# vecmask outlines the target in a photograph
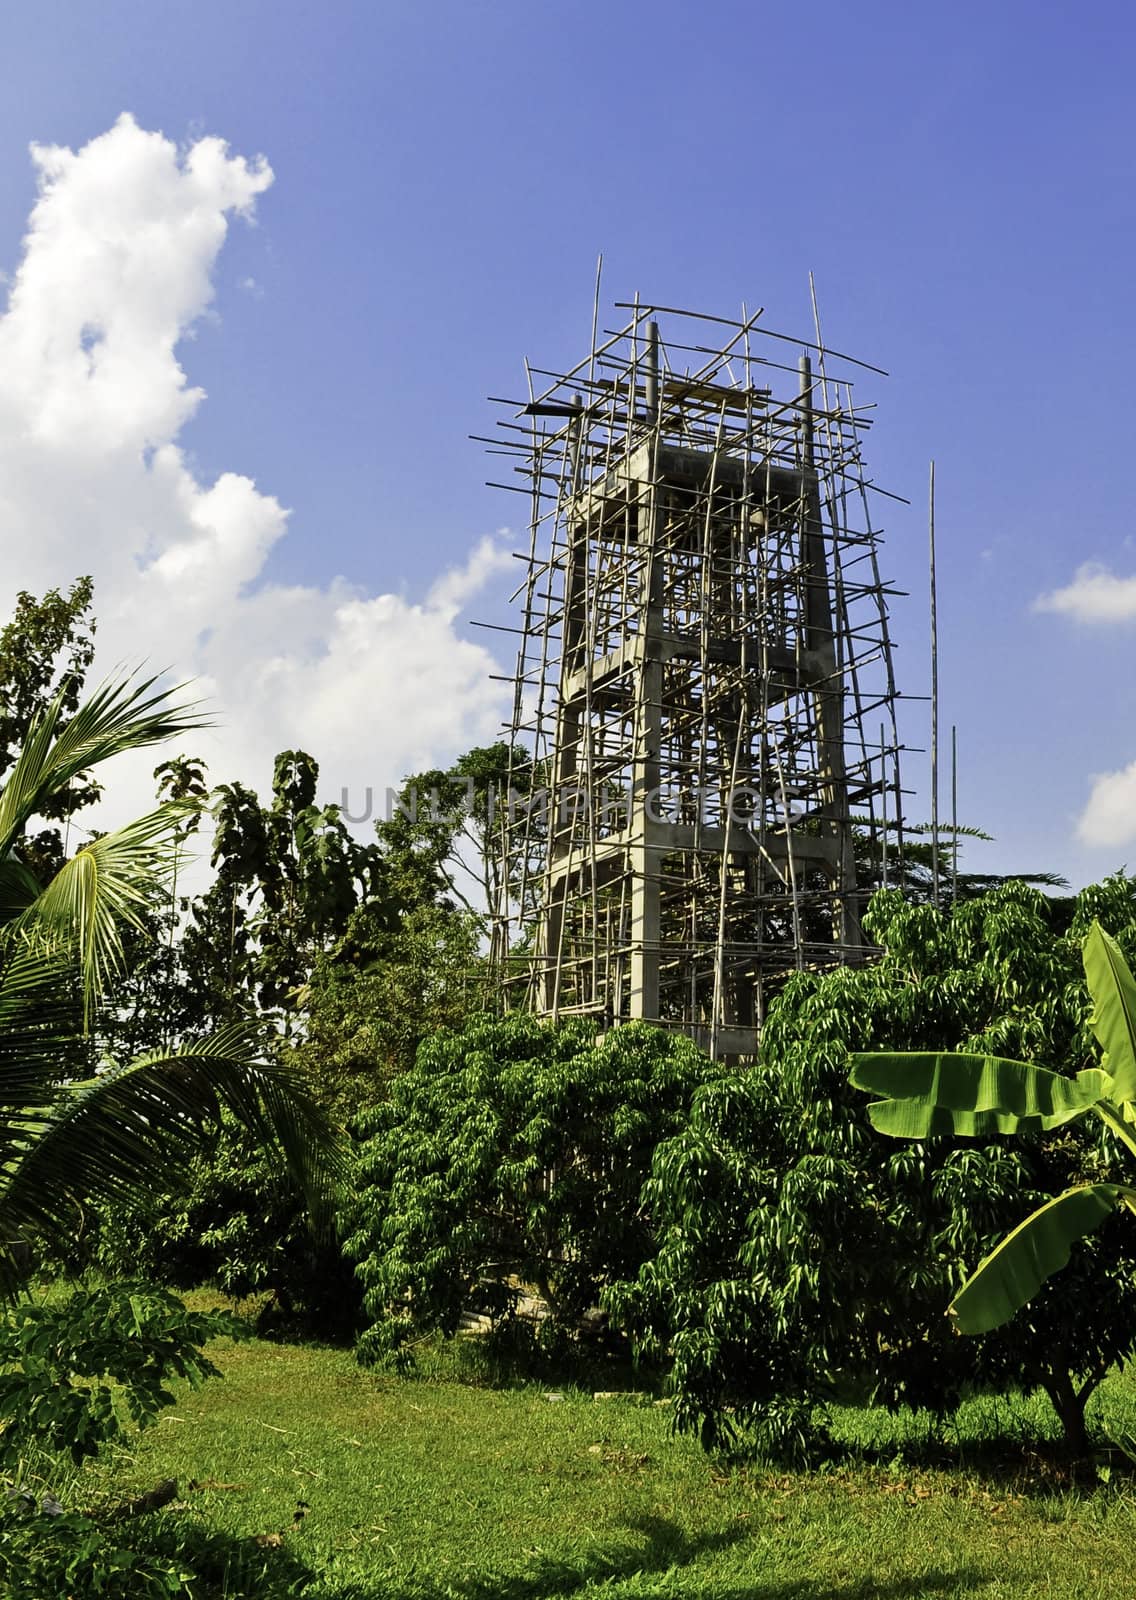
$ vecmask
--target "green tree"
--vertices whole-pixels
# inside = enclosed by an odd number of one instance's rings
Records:
[[[199,759],[182,755],[162,762],[154,770],[158,801],[177,804],[180,815],[171,830],[170,870],[167,879],[154,881],[148,904],[137,906],[135,919],[121,927],[122,960],[107,989],[95,1020],[98,1053],[115,1060],[169,1047],[203,1035],[213,1021],[202,1005],[199,989],[185,967],[181,942],[182,926],[191,901],[179,891],[208,798],[206,766]]]
[[[90,577],[80,577],[66,594],[54,588],[38,599],[27,591],[19,592],[13,618],[0,629],[0,779],[13,767],[36,719],[41,716],[57,695],[60,701],[59,727],[75,712],[94,653],[94,621],[91,615],[93,588]],[[21,858],[47,876],[60,866],[67,852],[59,826],[45,827],[45,823],[63,824],[98,797],[99,787],[88,774],[78,773],[55,794],[44,797],[36,834],[26,833],[15,847]]]
[[[390,1079],[413,1064],[419,1043],[438,1028],[456,1027],[485,1003],[484,916],[464,903],[450,882],[461,850],[473,866],[487,858],[496,789],[507,770],[508,748],[469,751],[447,772],[424,773],[404,784],[400,805],[378,826],[376,844],[364,847],[349,836],[338,813],[315,805],[318,768],[304,752],[284,752],[277,761],[269,804],[240,784],[225,785],[215,791],[214,884],[193,905],[182,939],[156,940],[133,981],[138,1005],[121,1005],[119,1031],[156,1040],[197,1036],[209,1017],[255,1017],[324,1107],[344,1121],[386,1097]],[[117,1273],[138,1260],[165,1283],[210,1281],[231,1292],[271,1291],[276,1303],[266,1314],[325,1334],[350,1324],[358,1299],[330,1240],[311,1238],[296,1187],[262,1159],[246,1131],[229,1125],[212,1153],[194,1162],[189,1188],[130,1214],[104,1219],[98,1248],[101,1265]],[[171,798],[201,791],[201,773],[184,759],[162,771]],[[473,893],[474,869],[462,879]]]
[[[0,790],[0,1253],[0,1291],[14,1294],[28,1265],[24,1245],[32,1238],[64,1243],[74,1231],[76,1203],[118,1203],[163,1184],[216,1127],[223,1106],[282,1153],[314,1199],[327,1196],[339,1154],[331,1123],[292,1070],[264,1053],[248,1028],[236,1023],[183,1046],[119,1064],[104,1063],[94,1075],[75,1076],[76,1042],[94,1023],[97,1007],[124,958],[122,931],[150,907],[154,882],[168,882],[173,853],[188,802],[166,802],[135,822],[90,840],[48,879],[41,879],[18,850],[29,822],[78,776],[123,752],[153,746],[201,725],[201,717],[147,680],[106,682],[65,717],[66,688],[31,723],[25,744]]]
[[[182,962],[203,1014],[214,1017],[262,1015],[291,1033],[315,961],[343,931],[355,907],[377,889],[378,847],[360,845],[350,834],[337,807],[315,805],[319,765],[304,751],[283,751],[275,759],[271,802],[265,807],[253,791],[236,782],[212,791],[214,884],[194,904],[182,941]]]
[[[390,815],[376,824],[377,848],[369,894],[353,912],[339,939],[317,959],[306,993],[306,1029],[298,1050],[316,1078],[357,1107],[383,1096],[389,1078],[413,1065],[419,1044],[434,1030],[459,1027],[466,1017],[494,1006],[493,976],[485,954],[489,916],[500,890],[501,855],[497,833],[506,783],[527,783],[524,765],[503,743],[466,752],[448,769],[422,772],[404,781]]]
[[[335,809],[315,807],[318,768],[303,752],[284,752],[276,761],[272,800],[265,806],[251,790],[233,783],[216,790],[215,883],[193,906],[183,940],[153,947],[145,971],[150,1018],[179,1017],[179,1027],[192,1037],[212,1011],[224,1017],[254,1017],[328,1112],[345,1121],[385,1096],[390,1076],[412,1064],[419,1041],[438,1026],[459,1025],[479,995],[481,918],[450,900],[439,865],[461,816],[441,813],[458,796],[426,794],[416,818],[406,813],[370,847],[351,839]],[[343,1265],[333,1239],[311,1236],[298,1188],[261,1156],[248,1132],[229,1124],[214,1151],[194,1161],[189,1188],[128,1214],[104,1219],[98,1246],[101,1265],[117,1273],[139,1260],[159,1279],[179,1286],[208,1280],[230,1293],[272,1292],[265,1318],[325,1335],[351,1329],[358,1302],[358,1283]],[[170,1003],[153,1010],[154,997],[173,989]],[[123,1007],[127,1027],[137,1013]]]
[[[502,741],[491,746],[475,747],[461,755],[450,768],[426,770],[408,777],[401,786],[389,816],[375,824],[391,893],[401,907],[451,902],[484,919],[499,905],[503,859],[500,832],[510,786],[524,794],[531,781],[531,761]]]
[[[874,838],[864,825],[854,828],[854,848],[858,882],[863,892],[871,893],[881,888],[900,889],[909,903],[933,904],[936,894],[935,860],[938,856],[938,900],[943,907],[968,901],[1008,883],[1020,882],[1048,890],[1067,889],[1067,879],[1051,871],[1019,872],[1012,875],[962,870],[961,861],[965,841],[993,842],[992,837],[978,827],[941,825],[938,851],[934,846],[930,824],[906,824],[901,843],[893,826],[880,830],[881,837]],[[1068,906],[1071,915],[1071,901],[1050,899],[1055,911]]]
[[[872,1124],[879,1132],[900,1138],[923,1140],[940,1133],[979,1138],[994,1133],[1048,1133],[1094,1113],[1131,1156],[1136,1150],[1131,1124],[1136,1120],[1136,982],[1117,942],[1095,920],[1084,939],[1083,960],[1093,1007],[1088,1021],[1103,1052],[1100,1066],[1086,1065],[1074,1076],[997,1055],[968,1052],[878,1052],[856,1055],[850,1083],[882,1097],[868,1106]],[[948,1309],[961,1333],[980,1334],[1002,1325],[1031,1300],[1047,1279],[1067,1265],[1073,1247],[1120,1207],[1136,1213],[1136,1188],[1121,1182],[1097,1181],[1072,1187],[1026,1216],[980,1265],[955,1296]]]
[[[597,1040],[593,1027],[581,1021],[556,1026],[517,1014],[504,1019],[476,1018],[459,1032],[434,1035],[420,1046],[416,1065],[392,1081],[390,1098],[366,1115],[354,1197],[348,1211],[346,1250],[356,1259],[371,1327],[359,1343],[364,1359],[390,1355],[414,1333],[436,1328],[453,1335],[472,1296],[500,1315],[515,1307],[519,1283],[538,1287],[560,1326],[573,1326],[610,1281],[630,1276],[652,1249],[651,1215],[640,1206],[640,1191],[656,1145],[682,1126],[694,1090],[718,1070],[688,1039],[632,1023]]]
[[[482,1010],[488,998],[480,919],[458,908],[430,903],[396,910],[386,899],[364,903],[351,917],[342,939],[317,962],[305,994],[306,1010],[304,1037],[296,1041],[296,1054],[330,1100],[345,1116],[384,1097],[391,1079],[413,1065],[420,1044],[436,1030],[459,1028],[468,1016]]]
[[[658,1151],[644,1196],[659,1224],[660,1246],[634,1282],[609,1292],[610,1306],[647,1352],[671,1351],[678,1423],[713,1444],[748,1441],[769,1452],[804,1449],[819,1404],[851,1384],[883,1401],[948,1409],[969,1384],[1045,1386],[1075,1447],[1083,1442],[1083,1404],[1110,1364],[1132,1349],[1136,1299],[1130,1242],[1120,1226],[1101,1229],[1070,1273],[1052,1281],[1012,1328],[968,1342],[954,1337],[941,1311],[970,1268],[1030,1205],[1072,1182],[1108,1181],[1113,1156],[1108,1142],[1081,1125],[1022,1140],[936,1138],[900,1146],[879,1137],[847,1079],[850,1053],[886,1046],[915,1050],[958,1048],[1078,1064],[1084,1053],[1087,1004],[1077,956],[1084,918],[1102,914],[1130,938],[1136,930],[1136,897],[1129,879],[1080,896],[1072,933],[1055,932],[1044,896],[1013,882],[945,912],[906,903],[896,890],[875,896],[864,923],[883,953],[875,965],[793,976],[769,1012],[759,1063],[700,1091],[686,1129]]]
[[[96,1262],[110,1277],[136,1276],[180,1290],[211,1285],[232,1298],[262,1297],[256,1324],[261,1331],[323,1340],[348,1339],[358,1330],[362,1289],[342,1256],[334,1227],[314,1228],[294,1174],[229,1113],[224,1114],[218,1138],[188,1163],[182,1181],[167,1192],[145,1196],[129,1207],[117,1207],[100,1219]],[[330,1104],[325,1085],[304,1079],[323,1108]]]

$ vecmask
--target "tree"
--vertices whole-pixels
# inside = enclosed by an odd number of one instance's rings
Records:
[[[80,577],[66,594],[54,588],[38,600],[27,591],[19,592],[14,617],[0,629],[0,779],[14,765],[33,724],[58,694],[61,700],[60,728],[76,709],[94,653],[94,621],[90,613],[93,591],[91,577]],[[44,797],[39,821],[66,824],[74,814],[97,799],[100,787],[86,774],[75,774],[56,794]],[[37,834],[23,837],[15,847],[20,856],[47,876],[60,866],[66,853],[59,827],[41,828]]]
[[[222,784],[210,795],[215,827],[211,859],[216,875],[208,891],[194,902],[182,940],[181,959],[201,1014],[214,1017],[259,1016],[291,1034],[315,960],[342,934],[355,907],[375,892],[379,855],[377,847],[360,845],[349,833],[337,806],[317,807],[315,799],[319,767],[307,752],[288,750],[275,757],[271,803],[263,806],[254,791],[239,783]]]
[[[76,1204],[119,1202],[164,1183],[216,1127],[223,1106],[282,1153],[315,1201],[327,1198],[339,1157],[332,1124],[292,1070],[264,1053],[247,1025],[235,1023],[175,1050],[162,1050],[122,1064],[106,1064],[92,1076],[75,1077],[76,1042],[92,1025],[98,1004],[123,960],[122,929],[139,923],[157,882],[168,881],[175,841],[188,803],[167,801],[139,820],[89,841],[44,882],[18,851],[27,827],[77,777],[124,751],[150,747],[203,724],[197,711],[180,707],[151,681],[109,680],[65,716],[69,691],[62,687],[32,725],[0,792],[0,1289],[13,1295],[27,1266],[23,1243],[36,1235],[60,1243],[73,1233]]]
[[[972,1341],[955,1339],[941,1311],[970,1268],[1026,1209],[1067,1184],[1111,1180],[1112,1148],[1080,1123],[1024,1140],[934,1138],[898,1147],[877,1135],[847,1078],[849,1053],[887,1046],[917,1050],[961,1048],[1075,1063],[1083,1056],[1086,1003],[1076,955],[1085,920],[1095,915],[1136,936],[1136,885],[1120,879],[1079,897],[1072,933],[1055,932],[1044,896],[1014,882],[946,911],[906,903],[896,890],[874,897],[864,924],[883,952],[878,964],[793,976],[769,1012],[758,1064],[699,1091],[686,1129],[658,1150],[644,1197],[658,1221],[659,1245],[634,1282],[609,1290],[608,1303],[646,1352],[671,1351],[677,1422],[712,1444],[748,1441],[767,1453],[804,1450],[819,1403],[852,1385],[885,1403],[948,1409],[971,1384],[1045,1386],[1075,1447],[1083,1440],[1083,1402],[1109,1366],[1132,1348],[1136,1319],[1131,1243],[1120,1226],[1101,1229],[1069,1275],[1054,1279],[1013,1327]]]
[[[234,782],[209,793],[201,764],[180,757],[155,771],[167,798],[215,802],[214,882],[204,895],[180,908],[189,919],[178,939],[171,911],[157,919],[157,934],[128,984],[116,990],[115,1036],[156,1046],[203,1037],[215,1017],[255,1027],[266,1051],[280,1058],[327,1116],[347,1121],[359,1108],[360,1079],[344,1085],[312,1046],[314,972],[373,883],[378,850],[351,839],[336,808],[315,806],[318,766],[305,752],[286,751],[276,759],[272,798],[266,806],[252,790]],[[192,1160],[178,1189],[101,1216],[94,1245],[100,1267],[113,1274],[144,1269],[154,1280],[182,1288],[207,1282],[232,1295],[271,1294],[261,1322],[325,1336],[353,1331],[359,1292],[330,1228],[312,1231],[303,1192],[292,1174],[263,1150],[256,1132],[227,1114],[216,1142]],[[367,1075],[373,1084],[383,1082],[372,1060]]]
[[[154,770],[158,800],[179,803],[180,817],[171,832],[171,856],[168,880],[155,880],[149,903],[136,907],[136,920],[121,926],[122,960],[106,989],[96,1017],[94,1042],[98,1053],[115,1061],[168,1047],[202,1035],[214,1021],[203,1008],[200,988],[186,970],[181,949],[181,930],[191,901],[179,892],[190,843],[198,832],[209,797],[205,766],[199,759],[182,755],[160,763]]]
[[[640,1192],[655,1146],[682,1126],[693,1091],[719,1070],[686,1038],[632,1023],[599,1038],[584,1021],[554,1025],[515,1015],[472,1019],[462,1031],[434,1035],[421,1045],[415,1066],[392,1081],[390,1098],[365,1118],[354,1198],[348,1209],[345,1249],[357,1262],[371,1325],[358,1346],[364,1359],[390,1355],[414,1333],[436,1328],[453,1335],[472,1294],[500,1317],[515,1309],[520,1284],[537,1286],[560,1327],[573,1327],[608,1283],[634,1273],[652,1246],[652,1218],[640,1205]]]
[[[480,919],[458,908],[427,904],[408,907],[396,915],[387,901],[375,899],[360,906],[350,919],[341,941],[317,961],[305,993],[305,1035],[294,1043],[296,1054],[326,1096],[346,1117],[386,1096],[391,1079],[413,1066],[419,1045],[434,1031],[460,1028],[467,1018],[483,1009],[487,999]]]
[[[470,1009],[480,970],[481,919],[450,901],[433,853],[435,816],[444,854],[457,821],[425,798],[412,828],[395,827],[368,847],[350,837],[337,810],[315,806],[318,767],[304,751],[279,755],[269,804],[238,783],[216,789],[215,882],[194,904],[182,940],[155,945],[141,969],[143,1020],[125,1005],[119,1033],[134,1027],[161,1041],[172,1017],[179,1037],[196,1037],[212,1012],[224,1018],[253,1017],[328,1113],[346,1122],[386,1094],[390,1076],[412,1064],[419,1041],[434,1028],[459,1024]],[[104,1218],[97,1247],[100,1264],[116,1272],[141,1259],[160,1280],[175,1284],[209,1281],[232,1293],[272,1292],[265,1319],[326,1334],[351,1328],[357,1307],[359,1287],[330,1238],[312,1239],[299,1190],[261,1155],[248,1131],[229,1123],[213,1152],[194,1161],[187,1189],[141,1208],[136,1215]],[[200,783],[192,763],[163,772],[167,785]]]
[[[1095,920],[1084,940],[1083,959],[1093,1008],[1089,1023],[1103,1052],[1101,1067],[1084,1067],[1074,1077],[990,1054],[881,1052],[856,1055],[850,1079],[853,1086],[883,1096],[868,1107],[873,1128],[894,1137],[924,1139],[939,1133],[981,1138],[992,1133],[1042,1133],[1064,1127],[1092,1111],[1131,1154],[1136,1154],[1136,1139],[1129,1130],[1136,1117],[1136,983],[1118,945]],[[1003,1325],[1035,1295],[1045,1281],[1068,1264],[1071,1248],[1121,1206],[1136,1212],[1136,1188],[1120,1182],[1096,1182],[1073,1187],[1027,1216],[978,1267],[947,1308],[963,1334],[979,1334]]]
[[[873,892],[881,888],[899,888],[910,903],[934,903],[936,898],[945,907],[968,901],[1010,882],[1020,882],[1048,890],[1067,889],[1067,879],[1050,871],[1018,872],[1010,876],[989,872],[969,872],[959,869],[962,840],[993,841],[990,835],[976,827],[943,825],[939,828],[940,840],[936,851],[930,824],[904,824],[901,846],[894,824],[881,829],[882,842],[862,826],[854,828],[853,834],[858,883],[862,892]],[[1070,903],[1064,900],[1053,904],[1063,906]],[[939,864],[936,884],[936,856]]]
[[[313,1228],[300,1186],[286,1166],[229,1113],[225,1113],[218,1137],[188,1163],[181,1181],[168,1192],[147,1196],[128,1208],[118,1207],[99,1218],[96,1262],[110,1277],[136,1276],[181,1290],[211,1285],[232,1298],[260,1297],[257,1325],[260,1331],[326,1340],[351,1338],[359,1328],[361,1289],[350,1265],[343,1259],[333,1227]],[[322,1107],[332,1103],[324,1084],[306,1080]]]
[[[14,617],[0,629],[0,778],[15,764],[33,724],[57,695],[61,697],[61,723],[76,710],[94,651],[94,621],[90,614],[93,594],[92,579],[78,578],[66,595],[52,588],[39,601],[27,591],[19,592]],[[81,805],[89,804],[99,791],[73,786],[48,800],[44,816],[66,817]]]
[[[390,816],[376,823],[377,844],[369,895],[354,909],[340,937],[317,958],[305,991],[306,1029],[297,1049],[315,1077],[358,1107],[384,1095],[389,1078],[413,1065],[419,1044],[434,1030],[460,1027],[466,1018],[494,1005],[493,974],[484,952],[490,910],[499,894],[501,861],[495,835],[501,819],[500,802],[507,780],[526,784],[524,764],[514,755],[511,774],[509,746],[501,744],[469,750],[448,769],[420,773],[404,781]]]
[[[484,920],[498,908],[502,887],[503,855],[500,832],[511,786],[516,793],[527,793],[532,781],[532,759],[502,741],[491,746],[475,747],[461,755],[449,769],[431,769],[405,779],[389,816],[375,824],[395,899],[402,905],[455,902]]]

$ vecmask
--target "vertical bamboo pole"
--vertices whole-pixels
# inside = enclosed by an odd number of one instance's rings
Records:
[[[935,519],[935,462],[930,462],[929,493],[929,565],[930,611],[931,689],[931,824],[932,843],[932,901],[937,910],[940,906],[938,793],[938,660]]]
[[[951,782],[952,816],[952,904],[957,904],[958,896],[958,851],[959,845],[958,822],[958,793],[957,776],[958,772],[957,751],[957,725],[951,725]]]
[[[664,576],[662,556],[657,544],[659,426],[658,403],[659,332],[657,322],[648,323],[646,378],[650,431],[646,491],[646,524],[639,537],[645,541],[642,587],[639,599],[642,656],[638,677],[633,756],[629,858],[632,881],[630,983],[630,1016],[654,1022],[659,1018],[660,969],[661,849],[652,837],[655,830],[653,815],[659,785],[663,679],[663,664],[658,639],[661,628],[661,604]]]

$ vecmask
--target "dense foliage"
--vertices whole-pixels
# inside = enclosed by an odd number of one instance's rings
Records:
[[[117,1033],[157,1039],[169,1028],[193,1035],[211,1015],[255,1018],[271,1047],[299,1073],[325,1108],[343,1124],[385,1096],[390,1078],[412,1064],[420,1041],[438,1027],[458,1026],[480,996],[482,919],[452,898],[449,868],[459,831],[475,824],[478,792],[473,781],[430,772],[408,781],[392,818],[377,825],[377,843],[365,847],[349,836],[335,808],[315,806],[318,765],[305,753],[292,751],[277,757],[271,800],[264,805],[252,791],[234,783],[215,790],[214,880],[205,894],[186,904],[187,922],[179,941],[153,947]],[[362,1291],[330,1228],[314,1231],[295,1180],[231,1120],[214,1150],[194,1161],[186,1185],[103,1219],[98,1240],[98,1263],[113,1274],[138,1264],[158,1281],[184,1287],[207,1282],[235,1296],[268,1294],[261,1325],[339,1338],[355,1330]],[[161,770],[167,792],[201,789],[200,767],[183,759]],[[493,749],[462,758],[475,771],[495,772],[501,756]]]
[[[653,1224],[639,1197],[656,1146],[683,1127],[692,1094],[717,1071],[689,1040],[633,1023],[599,1038],[585,1022],[548,1025],[519,1016],[473,1019],[463,1031],[436,1035],[420,1048],[415,1066],[394,1080],[389,1099],[368,1115],[346,1248],[357,1259],[371,1325],[359,1345],[365,1359],[389,1355],[414,1334],[436,1328],[453,1335],[471,1303],[500,1317],[514,1311],[521,1285],[538,1287],[556,1324],[571,1328],[597,1301],[603,1286],[634,1273],[653,1248]]]
[[[351,1266],[343,1259],[332,1217],[314,1226],[298,1186],[287,1168],[231,1117],[226,1117],[216,1145],[193,1161],[181,1183],[126,1210],[118,1209],[100,1221],[97,1254],[98,1266],[113,1277],[142,1273],[152,1282],[187,1289],[209,1284],[238,1301],[253,1296],[262,1301],[257,1321],[258,1331],[316,1337],[324,1341],[348,1340],[359,1328],[362,1292]]]
[[[110,1286],[72,1289],[63,1299],[47,1303],[21,1303],[9,1313],[0,1330],[0,1472],[13,1473],[38,1452],[67,1453],[77,1465],[130,1435],[131,1429],[149,1427],[175,1399],[167,1384],[176,1377],[195,1387],[218,1372],[201,1350],[209,1338],[240,1335],[242,1326],[223,1313],[190,1313],[175,1296],[139,1280],[127,1280]]]
[[[305,996],[304,1034],[293,1041],[296,1055],[345,1118],[384,1097],[390,1080],[413,1065],[419,1044],[436,1030],[460,1027],[467,1016],[481,1009],[486,995],[479,920],[459,907],[433,903],[400,906],[394,914],[384,902],[365,902],[351,916],[341,939],[315,963]]]
[[[174,1400],[169,1383],[177,1378],[195,1388],[218,1371],[202,1350],[209,1338],[242,1335],[242,1326],[226,1314],[189,1312],[174,1296],[138,1280],[92,1289],[78,1288],[49,1303],[21,1303],[0,1323],[0,1476],[9,1484],[0,1498],[0,1587],[12,1600],[38,1600],[57,1595],[128,1600],[184,1594],[185,1563],[139,1546],[131,1528],[92,1518],[87,1508],[90,1492],[74,1472],[55,1494],[42,1486],[59,1476],[53,1457],[68,1457],[77,1466],[112,1447],[128,1445],[137,1431],[149,1427]],[[149,1498],[159,1504],[173,1496],[172,1483]]]
[[[1095,1114],[1130,1155],[1136,1154],[1136,1140],[1129,1128],[1136,1119],[1136,982],[1116,941],[1095,921],[1083,943],[1083,960],[1092,1006],[1090,1025],[1102,1052],[1100,1066],[1087,1066],[1072,1077],[1037,1065],[987,1053],[948,1052],[870,1052],[853,1057],[852,1085],[882,1096],[868,1107],[873,1128],[894,1137],[922,1139],[944,1132],[978,1138],[994,1133],[1045,1133]],[[1026,1304],[1048,1278],[1064,1267],[1078,1242],[1120,1207],[1136,1213],[1136,1188],[1122,1182],[1081,1183],[1045,1203],[1009,1233],[971,1276],[947,1309],[961,1333],[976,1334],[1001,1326]]]
[[[1071,1272],[1052,1282],[1011,1329],[966,1342],[952,1335],[942,1310],[965,1275],[996,1239],[1056,1187],[1109,1174],[1114,1152],[1105,1134],[1080,1126],[1030,1141],[937,1139],[899,1147],[873,1132],[861,1099],[847,1084],[848,1052],[876,1047],[981,1050],[1081,1068],[1088,1059],[1087,1002],[1079,960],[1080,935],[1096,914],[1130,946],[1136,941],[1136,898],[1131,880],[1116,879],[1079,897],[1069,934],[1054,932],[1043,895],[1012,883],[948,912],[907,904],[896,891],[876,896],[865,924],[884,951],[878,964],[794,977],[770,1011],[759,1064],[701,1090],[686,1128],[658,1151],[644,1197],[660,1228],[660,1246],[634,1283],[609,1290],[608,1303],[646,1351],[671,1351],[677,1422],[714,1444],[749,1438],[766,1450],[804,1448],[819,1401],[851,1383],[885,1401],[946,1409],[969,1382],[1046,1386],[1074,1443],[1080,1443],[1085,1398],[1109,1366],[1131,1350],[1136,1326],[1136,1286],[1130,1237],[1112,1222],[1089,1243]]]
[[[0,1590],[8,1600],[43,1600],[62,1596],[69,1600],[185,1600],[187,1583],[196,1576],[179,1554],[146,1548],[148,1541],[138,1540],[136,1527],[115,1528],[86,1513],[63,1509],[53,1495],[18,1491],[0,1503]]]
[[[339,1151],[331,1121],[292,1069],[263,1051],[256,1030],[243,1022],[220,1026],[184,1043],[159,1047],[131,1060],[102,1062],[95,1071],[77,1069],[109,987],[127,959],[121,930],[140,927],[157,885],[167,882],[177,851],[185,809],[169,801],[136,821],[89,839],[55,870],[44,870],[20,852],[29,824],[73,779],[122,753],[154,746],[200,721],[151,682],[110,681],[85,697],[66,719],[67,689],[60,689],[32,723],[24,746],[0,789],[0,1287],[11,1296],[27,1272],[30,1243],[67,1241],[86,1205],[122,1203],[163,1186],[217,1124],[222,1106],[282,1154],[303,1190],[313,1199],[327,1197]]]

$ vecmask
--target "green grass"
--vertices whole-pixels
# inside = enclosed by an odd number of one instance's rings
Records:
[[[305,1593],[313,1600],[543,1600],[589,1594],[615,1600],[652,1596],[702,1600],[902,1600],[962,1596],[1121,1600],[1136,1595],[1136,1483],[1118,1475],[1111,1484],[1075,1488],[1029,1443],[993,1466],[983,1445],[996,1421],[1030,1439],[1048,1420],[1039,1402],[975,1401],[937,1439],[924,1419],[848,1409],[834,1415],[848,1453],[838,1464],[810,1475],[724,1470],[690,1441],[671,1437],[665,1406],[534,1387],[490,1389],[452,1381],[452,1358],[433,1358],[432,1369],[412,1381],[362,1372],[347,1352],[253,1341],[216,1350],[225,1378],[181,1399],[175,1409],[107,1470],[107,1492],[137,1492],[172,1474],[181,1481],[182,1507],[149,1519],[169,1536],[211,1539],[216,1594]],[[1114,1380],[1105,1402],[1127,1427],[1136,1413],[1136,1394],[1127,1380]]]

